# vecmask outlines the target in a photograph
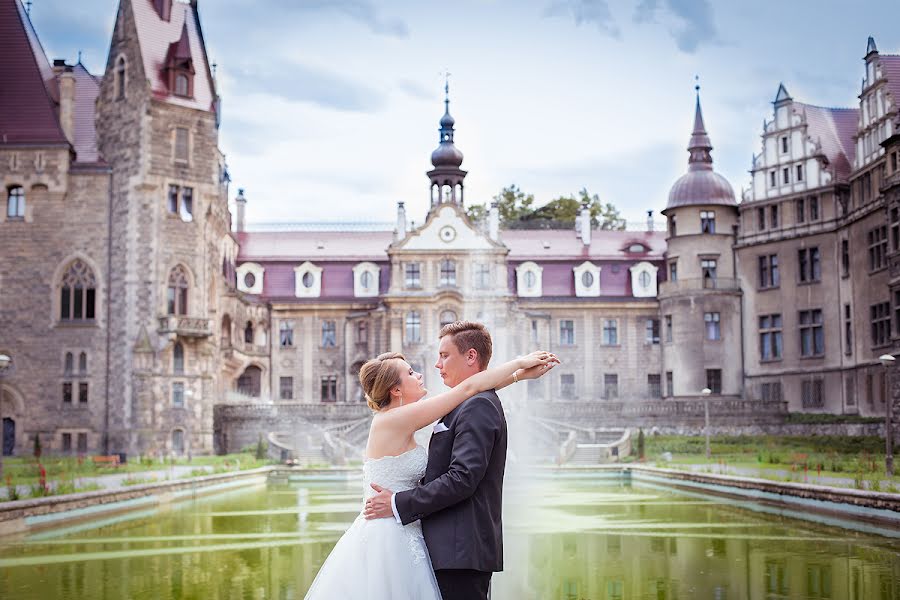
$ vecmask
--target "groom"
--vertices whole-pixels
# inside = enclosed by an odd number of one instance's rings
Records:
[[[501,506],[507,443],[507,424],[498,396],[493,390],[477,394],[449,413],[435,425],[429,446],[427,470],[420,486],[397,494],[373,484],[378,494],[367,501],[365,515],[367,519],[392,517],[404,525],[419,519],[443,600],[487,598],[492,573],[503,569]],[[435,365],[446,385],[453,387],[478,372],[486,369],[492,354],[492,337],[481,323],[459,321],[445,326],[440,331],[439,357]]]

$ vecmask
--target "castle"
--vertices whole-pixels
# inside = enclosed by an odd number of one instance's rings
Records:
[[[900,123],[900,56],[881,55],[870,38],[858,108],[824,108],[796,101],[780,86],[752,168],[752,184],[738,203],[731,184],[713,170],[712,147],[697,96],[687,173],[673,184],[666,207],[667,231],[610,231],[593,227],[586,207],[572,230],[502,229],[495,205],[482,228],[465,216],[465,173],[447,97],[428,179],[431,203],[423,224],[412,228],[400,202],[394,231],[330,230],[248,231],[243,217],[247,199],[239,192],[234,227],[228,206],[229,176],[218,143],[220,104],[195,1],[121,0],[103,76],[46,56],[20,1],[0,0],[0,74],[10,93],[0,95],[0,177],[7,207],[0,215],[0,353],[11,359],[0,367],[0,407],[5,455],[26,453],[37,435],[52,453],[210,453],[240,446],[215,434],[216,406],[299,406],[337,416],[365,414],[356,373],[364,360],[388,349],[402,351],[434,390],[440,384],[433,370],[439,326],[458,319],[483,320],[494,334],[496,358],[506,358],[541,345],[564,359],[552,376],[525,384],[528,396],[567,407],[598,405],[605,411],[676,407],[708,388],[716,401],[734,400],[750,421],[755,414],[792,412],[883,415],[889,392],[879,355],[894,352],[900,338]]]

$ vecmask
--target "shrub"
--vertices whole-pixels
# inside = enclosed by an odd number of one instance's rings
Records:
[[[259,433],[258,440],[255,453],[255,459],[262,460],[266,458],[266,447],[264,443],[262,433]]]
[[[33,454],[36,459],[40,458],[42,453],[42,449],[39,434],[35,434]]]

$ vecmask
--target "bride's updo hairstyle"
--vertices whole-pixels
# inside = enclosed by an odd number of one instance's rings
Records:
[[[406,359],[402,353],[388,352],[366,362],[361,368],[359,374],[359,380],[366,397],[368,406],[374,411],[381,411],[391,403],[390,390],[401,383],[400,361]]]

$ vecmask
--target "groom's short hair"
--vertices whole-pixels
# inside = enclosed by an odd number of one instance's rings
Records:
[[[451,340],[461,354],[466,353],[469,349],[473,349],[477,352],[479,367],[483,370],[487,368],[492,355],[492,339],[486,327],[481,323],[470,321],[457,321],[443,326],[440,331],[439,338],[451,335]]]

